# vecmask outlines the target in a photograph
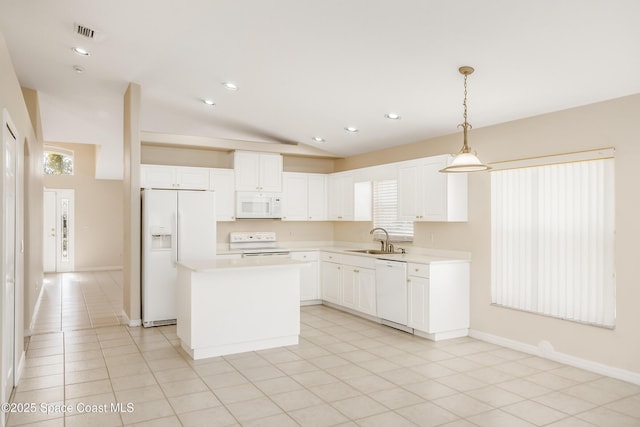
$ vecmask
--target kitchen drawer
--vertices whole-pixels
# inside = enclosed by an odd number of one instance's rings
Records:
[[[429,278],[429,264],[409,263],[408,264],[408,268],[407,273],[409,276],[413,276],[425,278]]]
[[[320,252],[320,257],[321,261],[324,261],[338,263],[342,263],[342,259],[343,255],[338,253],[330,252]]]
[[[317,251],[292,251],[292,257],[293,259],[309,261],[316,261],[320,258]]]

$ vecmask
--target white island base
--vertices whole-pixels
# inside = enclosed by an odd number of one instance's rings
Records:
[[[184,262],[179,264],[178,271],[177,307],[177,334],[181,341],[182,348],[195,360],[224,355],[298,344],[300,329],[300,269],[305,263],[288,259],[274,259],[262,258],[225,259],[202,262]]]

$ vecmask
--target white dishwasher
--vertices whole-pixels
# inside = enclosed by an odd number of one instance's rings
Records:
[[[407,330],[408,318],[407,263],[403,262],[378,259],[375,264],[377,307],[377,314],[383,321],[383,323],[393,327],[404,326],[398,329]]]

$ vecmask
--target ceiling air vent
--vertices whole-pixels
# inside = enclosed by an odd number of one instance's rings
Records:
[[[88,38],[93,39],[95,34],[95,30],[92,29],[79,24],[76,24],[75,26],[77,34]]]
[[[74,27],[74,31],[77,35],[96,41],[101,41],[103,35],[98,31],[87,26],[82,25],[75,22]]]

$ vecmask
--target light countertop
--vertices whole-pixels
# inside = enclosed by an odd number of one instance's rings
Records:
[[[433,263],[471,262],[471,256],[469,252],[455,251],[431,250],[416,248],[409,248],[409,252],[405,254],[393,253],[395,254],[370,254],[355,252],[353,250],[368,249],[378,249],[380,245],[370,245],[366,247],[351,245],[347,246],[311,244],[307,246],[287,246],[283,243],[282,248],[287,249],[293,252],[318,251],[329,252],[347,255],[406,262],[426,264]],[[240,251],[231,251],[219,250],[218,255],[241,253]]]
[[[189,269],[195,272],[211,272],[223,270],[254,268],[271,268],[294,267],[299,267],[307,263],[306,261],[293,260],[289,258],[277,257],[248,257],[250,258],[230,259],[219,259],[192,261],[187,260],[177,263],[181,266]]]

